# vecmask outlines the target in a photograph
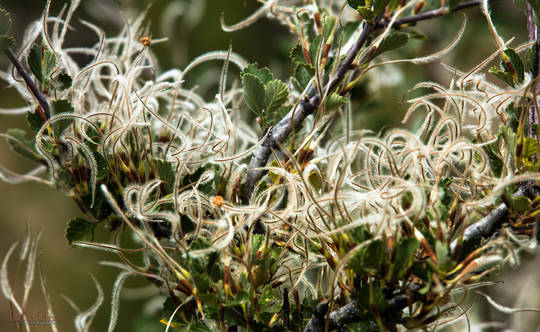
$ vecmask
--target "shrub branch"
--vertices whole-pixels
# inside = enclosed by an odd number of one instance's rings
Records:
[[[253,153],[252,158],[250,162],[243,195],[243,200],[244,204],[248,204],[252,194],[256,183],[266,174],[267,170],[262,169],[266,164],[273,148],[274,149],[287,138],[293,129],[301,124],[307,116],[311,114],[319,107],[322,97],[318,95],[316,86],[312,85],[309,89],[306,95],[296,107],[292,109],[289,113],[274,126],[270,130],[263,142]],[[375,27],[375,23],[367,23],[361,33],[353,47],[348,51],[348,55],[339,66],[334,76],[329,82],[325,89],[328,93],[333,92],[346,73],[352,68],[352,64],[358,53]]]
[[[45,115],[47,120],[50,119],[50,114],[49,105],[47,100],[45,96],[41,93],[32,79],[24,68],[22,64],[14,53],[10,48],[4,49],[4,51],[8,58],[12,63],[25,82],[30,91],[36,100],[37,100]]]

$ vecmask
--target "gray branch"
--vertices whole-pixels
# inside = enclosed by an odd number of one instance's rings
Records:
[[[470,240],[476,237],[489,238],[501,227],[509,213],[509,209],[504,202],[483,218],[468,227],[464,230],[462,241],[463,242]],[[524,195],[532,199],[540,195],[540,189],[534,185],[534,181],[529,181],[519,186],[518,190],[513,195],[514,198]],[[453,252],[458,244],[458,240],[452,241],[451,248]]]
[[[337,329],[339,331],[347,331],[347,324],[361,321],[366,318],[361,316],[356,304],[355,301],[349,303],[333,311],[327,316],[329,305],[328,300],[317,305],[312,316],[312,317],[304,329],[304,332],[324,332],[327,323],[329,331]],[[406,289],[399,292],[387,299],[387,308],[385,312],[391,314],[397,310],[401,310],[406,307],[411,303],[419,300],[421,296],[417,292],[424,286],[412,283]]]
[[[256,183],[267,173],[268,170],[260,169],[265,167],[272,151],[289,136],[293,129],[300,125],[308,115],[312,114],[319,106],[321,101],[321,96],[318,95],[316,86],[312,85],[308,90],[306,97],[282,119],[276,125],[269,129],[265,139],[253,153],[252,158],[250,162],[242,199],[245,204],[249,203]],[[375,24],[367,23],[362,31],[353,47],[347,51],[347,56],[339,66],[334,76],[324,90],[332,93],[347,72],[352,68],[352,64],[358,53],[375,27]]]

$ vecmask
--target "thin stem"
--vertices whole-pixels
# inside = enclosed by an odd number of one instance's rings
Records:
[[[534,129],[534,124],[538,124],[538,111],[540,108],[540,103],[537,96],[540,92],[540,86],[537,81],[534,85],[534,92],[535,98],[533,98],[533,104],[529,109],[527,121],[528,129],[528,136],[536,139],[536,133]],[[534,18],[534,13],[533,9],[530,4],[527,4],[527,25],[529,41],[531,42],[535,42],[536,54],[539,54],[540,50],[540,43],[538,42],[539,30],[535,23]],[[540,57],[537,57],[536,67],[538,72],[540,66]]]
[[[4,52],[22,77],[33,96],[35,97],[42,109],[44,113],[47,120],[51,119],[50,118],[50,113],[49,106],[48,102],[46,98],[39,90],[27,72],[24,68],[22,64],[14,53],[9,47]]]

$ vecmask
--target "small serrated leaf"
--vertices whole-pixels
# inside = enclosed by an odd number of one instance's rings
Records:
[[[373,8],[376,15],[377,15],[383,11],[390,1],[391,0],[374,0],[373,3]]]
[[[395,259],[392,270],[392,280],[400,280],[404,276],[406,269],[410,266],[414,254],[419,245],[419,241],[414,238],[410,237],[401,239],[397,246]]]
[[[26,138],[26,131],[16,128],[12,128],[7,130],[6,134],[14,139],[9,138],[8,143],[13,151],[16,152],[25,157],[31,159],[35,161],[40,161],[41,157],[34,151],[34,141],[30,139]]]
[[[341,106],[346,105],[349,101],[349,99],[337,93],[332,93],[326,97],[325,102],[325,106],[326,110],[332,110]]]
[[[257,77],[251,74],[246,73],[242,75],[242,82],[244,93],[244,99],[248,107],[257,115],[262,118],[263,116],[263,110],[265,106],[265,89],[263,84],[261,80]]]
[[[490,73],[494,75],[512,87],[514,87],[514,80],[511,74],[500,69],[502,68],[494,66],[489,69],[489,73]]]
[[[520,84],[524,81],[524,66],[522,61],[518,54],[512,48],[507,48],[501,55],[501,65],[505,70],[507,72],[511,75],[516,84]]]
[[[448,271],[452,268],[453,264],[452,260],[450,256],[450,251],[448,245],[437,241],[435,245],[435,253],[437,258],[439,270],[440,269],[443,271]]]
[[[65,232],[65,238],[70,246],[75,241],[93,241],[94,234],[95,224],[83,218],[79,217],[76,217],[69,220]]]
[[[289,92],[286,85],[281,81],[276,79],[271,81],[264,86],[265,94],[265,103],[264,107],[265,119],[267,123],[271,125],[275,124],[268,121],[271,118],[275,119],[274,113],[278,112],[279,110],[287,100]]]
[[[43,78],[46,84],[51,78],[52,73],[57,69],[58,63],[58,59],[57,59],[55,54],[49,50],[45,50],[43,58],[42,75]]]
[[[69,101],[65,99],[59,99],[53,101],[51,105],[51,115],[57,115],[67,113],[74,113],[75,111],[73,107]],[[60,136],[62,132],[70,126],[73,122],[73,118],[67,118],[65,119],[60,119],[55,121],[53,125],[53,130],[56,136]]]
[[[167,192],[173,192],[175,181],[175,174],[171,163],[167,161],[160,159],[153,159],[152,161],[157,170],[160,179],[164,182]]]
[[[40,130],[44,122],[43,121],[37,112],[38,111],[34,112],[27,112],[27,113],[26,117],[29,125],[32,130],[36,131],[36,132]]]
[[[294,48],[291,51],[289,55],[290,58],[294,64],[307,64],[307,60],[306,59],[303,50],[302,52],[302,47],[300,44],[296,44]]]
[[[377,48],[375,49],[370,58],[373,58],[385,52],[396,49],[403,46],[407,43],[409,39],[409,35],[406,33],[397,31],[393,31],[393,32],[383,39]]]
[[[375,18],[377,15],[377,13],[373,10],[370,8],[366,6],[359,6],[357,9],[358,14],[365,20],[369,22],[372,22]]]
[[[71,87],[72,83],[72,79],[71,76],[65,73],[59,73],[61,74],[57,75],[56,80],[58,83],[58,89],[61,91],[65,90]]]
[[[308,65],[297,65],[294,70],[292,80],[293,84],[295,84],[295,88],[300,92],[304,90],[313,76],[314,70],[314,68]]]
[[[41,84],[43,82],[42,59],[42,47],[38,44],[34,44],[31,49],[28,56],[27,61],[29,66],[31,70],[34,75],[38,80]]]
[[[317,35],[313,40],[310,45],[309,48],[309,53],[311,64],[317,67],[317,58],[319,49],[322,45],[321,44],[322,37],[321,35]]]
[[[534,44],[529,48],[527,49],[526,56],[526,62],[528,69],[534,79],[538,74],[538,56],[536,44]]]
[[[250,74],[256,77],[260,80],[262,84],[266,84],[273,79],[273,75],[268,68],[265,67],[260,69],[259,70],[258,65],[256,62],[250,64],[243,69],[241,73],[241,77],[246,74]]]
[[[0,35],[7,35],[10,29],[12,22],[11,16],[9,12],[5,9],[4,8],[0,8]]]

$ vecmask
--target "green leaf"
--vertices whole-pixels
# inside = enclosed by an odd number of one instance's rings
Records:
[[[262,246],[265,241],[265,235],[263,234],[253,234],[251,238],[251,240],[250,261],[253,263],[255,259],[257,251],[260,250]]]
[[[193,274],[192,275],[193,279],[198,293],[203,294],[207,293],[210,289],[210,287],[213,283],[209,276],[205,274],[197,273]]]
[[[359,6],[357,9],[358,14],[365,20],[369,22],[371,22],[376,18],[377,14],[375,11],[366,6]]]
[[[511,196],[512,197],[511,202],[512,210],[517,213],[526,213],[531,211],[531,201],[528,197],[524,196],[519,196],[515,198]]]
[[[383,11],[390,1],[391,0],[374,0],[373,3],[373,8],[376,15],[377,15]]]
[[[110,175],[108,166],[106,161],[102,154],[97,151],[92,152],[97,164],[97,169],[96,180],[102,180]]]
[[[181,215],[181,228],[183,233],[185,234],[195,230],[196,229],[196,225],[191,219],[191,218],[186,215]]]
[[[528,69],[531,74],[531,75],[534,79],[538,74],[538,56],[536,44],[534,44],[529,48],[527,49],[526,56],[526,62]]]
[[[51,115],[57,115],[67,113],[73,114],[75,111],[73,107],[69,101],[65,99],[60,99],[52,102],[51,107]],[[68,118],[64,119],[56,120],[53,125],[53,129],[54,133],[58,136],[73,123],[73,118]]]
[[[485,150],[489,158],[490,162],[491,168],[495,176],[499,177],[500,176],[503,169],[504,164],[502,156],[500,154],[498,147],[500,140],[500,133],[496,141],[485,146]]]
[[[260,69],[257,68],[258,64],[255,62],[256,63],[252,63],[245,67],[241,73],[241,77],[246,74],[250,74],[256,77],[260,80],[262,84],[266,84],[272,80],[273,79],[273,75],[268,68],[265,67]]]
[[[371,283],[363,285],[358,291],[357,300],[356,304],[359,310],[359,314],[364,317],[376,317],[375,314],[379,316],[383,314],[386,310],[388,306],[388,302],[386,300],[383,292],[381,288]]]
[[[316,35],[316,31],[314,18],[304,11],[299,16],[296,27],[298,34],[304,37],[307,42],[310,43],[312,42]]]
[[[41,84],[46,84],[50,79],[51,75],[58,65],[58,60],[53,52],[49,51],[45,46],[41,46],[35,43],[30,52],[27,60],[30,68],[32,72],[36,77]]]
[[[40,130],[44,122],[43,121],[37,112],[38,111],[34,112],[27,112],[27,113],[26,117],[29,125],[32,130],[36,131],[36,132]]]
[[[10,13],[5,9],[4,8],[0,8],[0,35],[5,35],[9,32],[12,22]]]
[[[313,188],[318,192],[320,192],[322,189],[323,184],[322,179],[319,173],[314,170],[310,172],[308,176],[308,181]]]
[[[327,111],[335,109],[341,106],[346,105],[349,101],[349,99],[339,94],[334,92],[327,96],[325,100],[325,107]]]
[[[257,115],[262,118],[263,116],[263,111],[265,104],[265,88],[261,80],[257,77],[251,74],[246,73],[241,76],[243,86],[244,94],[244,99],[248,107]]]
[[[0,50],[5,50],[13,46],[15,42],[15,40],[13,37],[6,35],[0,35]]]
[[[8,129],[6,133],[9,136],[15,138],[13,139],[9,138],[7,141],[13,151],[25,157],[38,162],[42,159],[35,151],[34,148],[34,140],[26,138],[26,131],[16,128],[12,129]]]
[[[311,64],[315,67],[316,67],[319,48],[322,47],[321,43],[322,37],[321,35],[317,35],[313,40],[310,45],[309,48],[309,53]]]
[[[179,316],[177,311],[175,314],[176,308],[176,306],[170,297],[167,297],[164,303],[163,304],[161,311],[161,315],[166,323],[167,323],[172,316],[173,318],[171,321],[171,325],[184,324],[186,323],[184,323],[179,321]],[[174,318],[173,316],[174,313]]]
[[[291,79],[296,89],[300,92],[304,91],[313,76],[315,71],[314,68],[308,65],[297,65],[294,70],[293,75]]]
[[[514,79],[513,79],[511,74],[505,71],[501,70],[501,68],[499,67],[494,66],[489,69],[489,73],[490,73],[494,75],[512,87],[514,87]]]
[[[397,246],[397,250],[393,267],[392,272],[392,280],[396,281],[404,277],[406,270],[410,265],[412,261],[414,255],[419,245],[419,241],[415,238],[409,237],[401,239]]]
[[[299,65],[297,64],[307,65],[307,61],[305,57],[304,53],[300,44],[296,44],[294,48],[290,52],[289,56],[293,63]]]
[[[438,263],[438,268],[445,272],[449,271],[453,266],[453,264],[452,260],[450,256],[450,251],[447,244],[444,244],[439,241],[437,241],[435,245],[435,252]]]
[[[213,330],[206,325],[200,322],[192,321],[186,326],[180,329],[179,332],[210,332]]]
[[[166,189],[168,193],[172,193],[174,188],[175,180],[175,174],[173,168],[172,163],[158,158],[152,160],[153,163],[157,170],[159,177],[164,183]]]
[[[333,30],[336,23],[336,18],[333,16],[329,15],[325,15],[324,17],[323,30],[323,39],[326,43],[327,42],[329,37]]]
[[[238,292],[233,300],[228,303],[229,306],[233,306],[242,305],[248,304],[250,301],[250,297],[248,293],[244,290],[243,289]]]
[[[27,59],[30,68],[35,77],[37,78],[39,82],[43,82],[42,63],[42,47],[38,44],[34,44],[31,49]]]
[[[71,87],[72,83],[72,79],[71,76],[65,73],[60,73],[62,74],[57,75],[56,80],[58,83],[58,89],[61,91],[63,91]]]
[[[371,242],[357,251],[348,262],[348,266],[354,270],[357,274],[362,275],[370,274],[374,275],[380,272],[380,269],[383,258],[383,244],[381,240],[378,239]]]
[[[367,229],[367,226],[363,225],[356,227],[351,230],[350,233],[355,243],[361,243],[368,240],[371,236]]]
[[[258,303],[262,312],[269,312],[274,313],[280,310],[279,306],[275,306],[276,299],[276,295],[271,285],[267,284],[268,285],[265,285],[263,289]]]
[[[373,52],[370,57],[371,59],[385,52],[393,50],[403,46],[408,42],[409,36],[407,33],[396,31],[392,31],[388,36],[383,39],[379,45]]]
[[[536,139],[532,137],[525,137],[523,143],[522,158],[526,158],[528,159],[532,157],[537,154],[538,150],[538,143]]]
[[[76,217],[69,220],[65,232],[65,237],[67,241],[71,246],[74,241],[93,241],[94,235],[95,224],[83,218],[79,217]]]
[[[265,102],[264,111],[266,120],[268,121],[270,117],[276,118],[273,114],[279,111],[280,107],[286,102],[289,94],[287,87],[282,81],[276,79],[271,81],[264,86],[265,98]],[[269,123],[270,125],[274,125],[276,123]]]
[[[524,77],[524,66],[522,61],[518,54],[512,48],[507,48],[503,53],[502,57],[501,65],[505,70],[505,72],[509,73],[512,77],[515,82],[519,84],[523,83]]]
[[[348,5],[354,9],[357,9],[359,5],[360,6],[364,6],[365,4],[365,0],[347,0]]]

